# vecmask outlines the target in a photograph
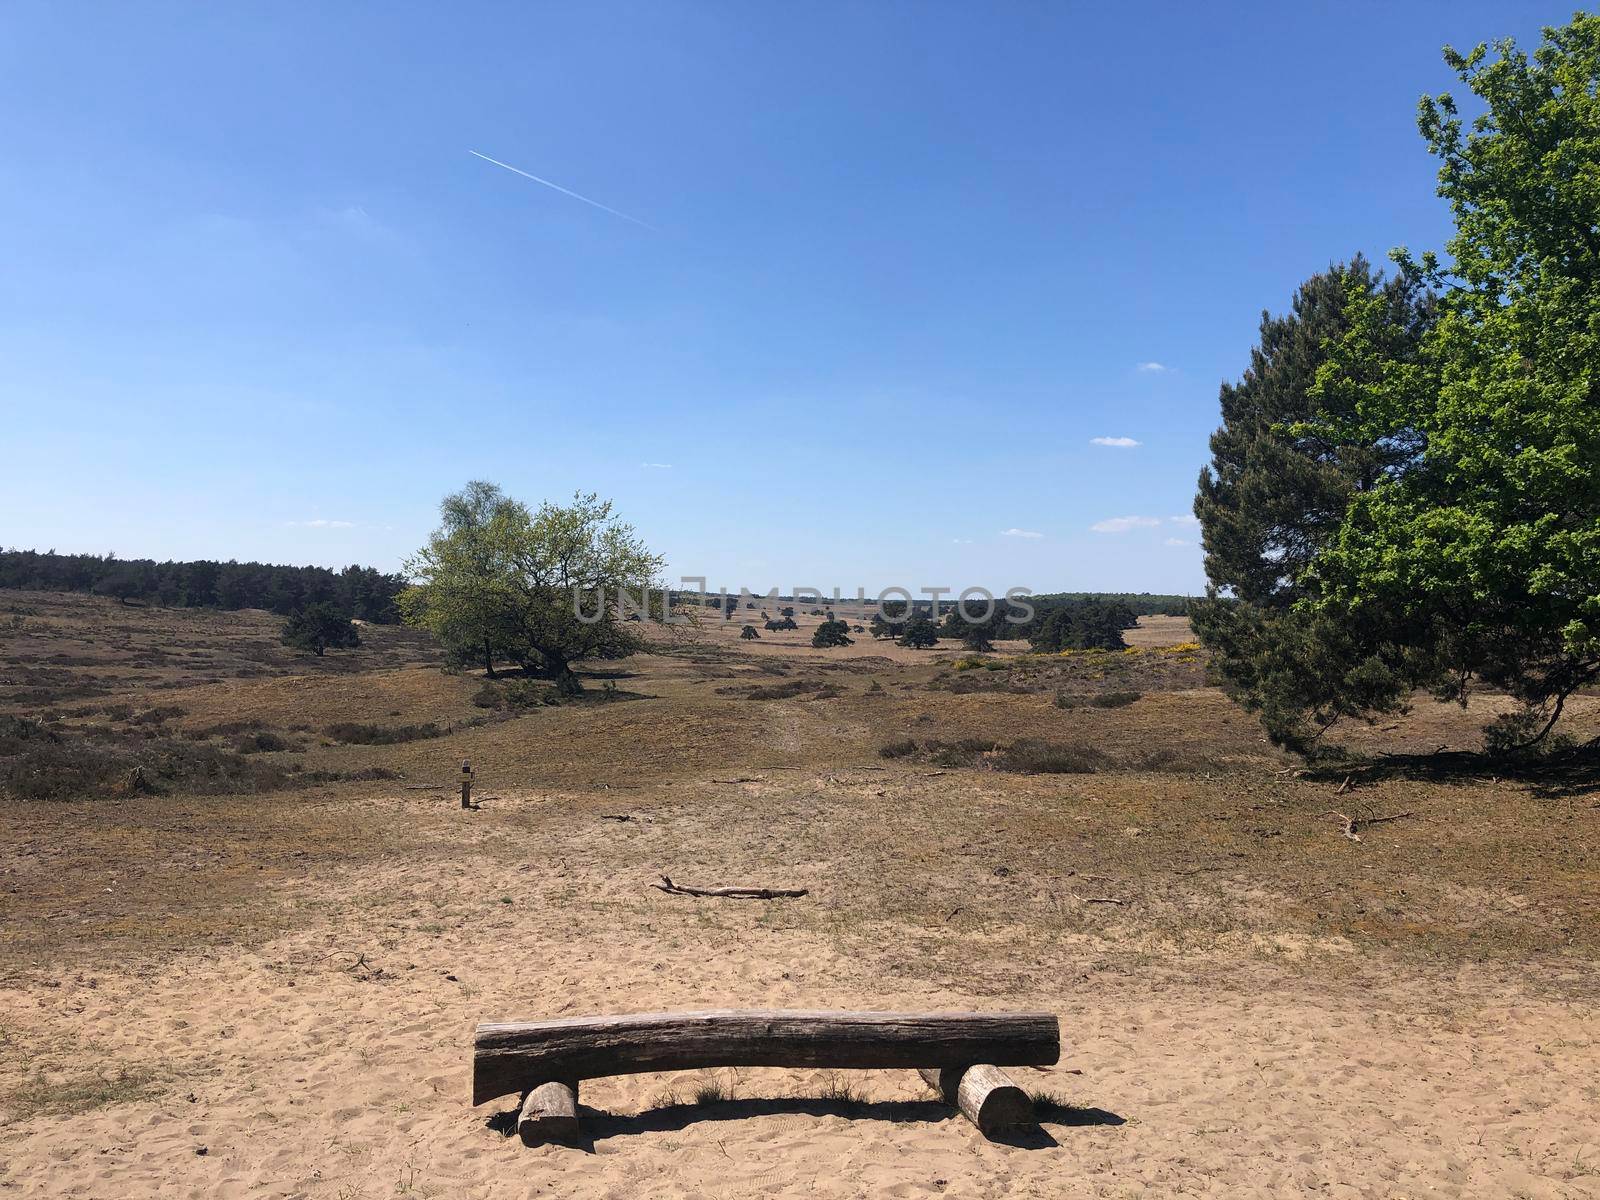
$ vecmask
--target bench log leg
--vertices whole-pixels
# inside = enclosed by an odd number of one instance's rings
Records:
[[[579,1121],[577,1111],[578,1082],[551,1081],[540,1084],[529,1091],[522,1104],[517,1123],[517,1130],[525,1144],[547,1141],[565,1141],[575,1139],[579,1131]]]
[[[918,1073],[948,1103],[953,1105],[986,1135],[1011,1127],[1036,1124],[1033,1105],[1027,1094],[995,1065],[979,1064],[965,1068],[921,1068]]]

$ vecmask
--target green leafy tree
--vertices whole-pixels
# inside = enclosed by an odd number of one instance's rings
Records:
[[[885,600],[880,604],[870,620],[868,628],[873,638],[894,637],[903,630],[907,623],[908,602],[901,600]]]
[[[741,631],[740,637],[744,640],[754,640],[759,639],[759,633],[753,625],[749,624],[745,624]]]
[[[1600,18],[1581,13],[1528,56],[1508,41],[1445,57],[1484,109],[1468,125],[1449,94],[1422,100],[1419,125],[1439,163],[1439,188],[1456,221],[1446,268],[1431,254],[1395,253],[1403,274],[1439,292],[1437,303],[1415,340],[1397,327],[1386,293],[1346,284],[1343,326],[1324,338],[1306,415],[1283,421],[1283,434],[1299,444],[1361,453],[1373,469],[1356,476],[1337,522],[1328,522],[1275,599],[1285,609],[1277,650],[1267,649],[1235,675],[1291,737],[1303,719],[1322,727],[1339,715],[1397,706],[1417,686],[1463,702],[1475,682],[1502,689],[1521,702],[1521,711],[1490,726],[1486,742],[1494,751],[1526,748],[1553,730],[1571,693],[1600,676],[1600,308],[1600,171],[1594,169],[1600,140]],[[1267,620],[1218,607],[1196,622],[1203,636],[1250,644]],[[1206,521],[1204,486],[1196,512]]]
[[[938,629],[927,616],[920,612],[904,624],[902,632],[898,640],[899,645],[910,648],[924,649],[934,647],[938,640]]]
[[[1035,652],[1051,653],[1075,649],[1121,650],[1127,647],[1122,631],[1136,624],[1137,619],[1126,605],[1120,602],[1085,599],[1043,604],[1026,633]]]
[[[648,551],[630,528],[612,515],[612,505],[593,494],[578,494],[566,507],[545,503],[533,512],[491,484],[475,482],[441,503],[442,524],[423,549],[406,563],[406,572],[418,582],[398,599],[406,621],[432,630],[453,653],[482,660],[490,673],[495,659],[509,659],[531,674],[556,680],[569,690],[578,686],[570,664],[583,659],[614,659],[634,653],[644,645],[641,633],[623,618],[619,606],[624,592],[636,600],[648,589],[666,594],[655,582],[663,561]]]
[[[282,630],[282,642],[293,648],[314,653],[321,658],[327,649],[354,648],[360,645],[359,634],[348,613],[329,602],[315,602],[290,615]]]
[[[1351,396],[1331,394],[1319,384],[1339,342],[1364,318],[1393,361],[1415,364],[1435,311],[1432,298],[1410,272],[1387,282],[1359,256],[1303,283],[1286,315],[1263,314],[1258,345],[1242,380],[1221,388],[1222,425],[1211,438],[1212,462],[1202,471],[1196,505],[1213,597],[1194,606],[1193,624],[1230,694],[1260,714],[1268,733],[1282,744],[1305,750],[1337,719],[1368,707],[1393,708],[1408,691],[1406,672],[1393,669],[1405,652],[1381,620],[1362,626],[1314,620],[1299,605],[1309,596],[1311,566],[1336,536],[1354,495],[1374,488],[1416,452],[1411,438],[1380,444],[1333,432],[1330,425],[1354,412]],[[1063,649],[1103,644],[1058,621],[1034,642]]]
[[[116,597],[121,604],[126,605],[133,599],[148,594],[150,587],[150,579],[134,565],[123,564],[114,568],[97,583],[94,590],[102,594]]]
[[[981,621],[969,619],[969,613],[963,612],[960,605],[954,606],[946,616],[939,632],[942,637],[959,640],[965,648],[981,653],[992,651],[994,641],[1013,636],[1015,627],[1006,621],[1008,606],[1003,602],[992,605],[986,617]],[[970,610],[970,616],[976,616],[983,610],[974,604]]]
[[[844,621],[826,620],[819,624],[813,634],[812,645],[817,648],[827,648],[848,646],[854,641],[849,635],[848,625]]]

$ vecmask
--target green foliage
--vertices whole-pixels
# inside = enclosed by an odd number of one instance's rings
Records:
[[[504,495],[496,485],[475,481],[441,504],[442,524],[422,550],[405,564],[407,573],[420,582],[400,595],[399,605],[406,621],[430,629],[455,656],[475,658],[491,676],[496,660],[512,660],[532,674],[556,680],[569,690],[578,688],[570,666],[576,660],[622,658],[642,648],[642,635],[623,619],[619,606],[625,594],[637,602],[648,588],[660,599],[666,594],[655,582],[663,560],[649,553],[630,528],[612,516],[612,505],[592,494],[577,494],[568,507],[544,503],[536,512]]]
[[[1338,528],[1353,494],[1372,487],[1410,454],[1410,444],[1377,446],[1357,437],[1328,437],[1306,423],[1349,413],[1354,406],[1348,396],[1322,395],[1316,383],[1329,358],[1328,344],[1345,335],[1356,319],[1353,309],[1362,306],[1390,355],[1411,362],[1431,313],[1429,298],[1407,278],[1385,282],[1360,255],[1304,282],[1294,296],[1290,312],[1278,316],[1262,313],[1259,342],[1241,381],[1221,388],[1222,425],[1211,437],[1212,462],[1201,472],[1195,512],[1200,521],[1210,583],[1252,604],[1284,608],[1304,595],[1304,573]]]
[[[958,604],[947,613],[939,632],[939,636],[960,641],[964,648],[981,653],[991,652],[995,640],[1017,636],[1020,626],[1006,620],[1010,607],[1003,601],[992,604],[985,619],[973,620],[968,618],[981,616],[984,611],[982,605],[973,602],[964,613]]]
[[[1148,593],[1061,592],[1033,594],[1029,600],[1036,608],[1053,607],[1068,601],[1092,600],[1110,603],[1120,603],[1136,616],[1157,615],[1187,616],[1194,598],[1184,595]]]
[[[754,640],[759,639],[759,633],[752,624],[745,624],[741,630],[740,637],[744,640]]]
[[[938,640],[938,631],[932,620],[925,614],[919,612],[906,622],[898,641],[899,645],[911,648],[925,649],[934,647]]]
[[[405,585],[404,578],[353,565],[337,572],[319,567],[296,567],[247,562],[122,560],[113,555],[67,555],[19,550],[0,550],[0,588],[95,592],[116,597],[125,603],[135,600],[172,607],[262,608],[286,616],[312,603],[327,602],[370,623],[391,623],[398,619],[393,600]]]
[[[852,644],[853,640],[849,635],[848,626],[845,622],[837,620],[825,620],[814,631],[812,641],[813,647],[820,648],[842,647]]]
[[[1088,649],[1120,650],[1127,647],[1122,631],[1133,626],[1137,619],[1123,603],[1094,600],[1078,600],[1044,606],[1024,630],[1033,649],[1040,653],[1057,653],[1065,650]]]
[[[764,628],[770,631],[781,631],[798,629],[798,625],[792,617],[784,616],[777,619],[770,619],[764,623]]]
[[[1456,221],[1448,269],[1431,254],[1395,253],[1403,275],[1440,293],[1420,323],[1397,321],[1392,287],[1372,288],[1345,271],[1340,321],[1322,337],[1303,416],[1278,416],[1274,436],[1350,471],[1349,493],[1335,520],[1323,505],[1302,555],[1277,550],[1293,569],[1281,569],[1270,540],[1255,578],[1225,569],[1228,525],[1219,517],[1207,529],[1208,568],[1246,604],[1270,604],[1280,611],[1265,616],[1219,601],[1195,622],[1229,680],[1265,714],[1274,736],[1294,743],[1311,723],[1397,706],[1414,686],[1462,701],[1475,681],[1507,691],[1525,710],[1486,733],[1490,750],[1514,751],[1549,734],[1571,692],[1600,677],[1600,232],[1600,97],[1600,17],[1581,13],[1528,56],[1508,41],[1445,57],[1483,107],[1469,125],[1449,94],[1422,100],[1419,126],[1440,164],[1439,187]],[[1240,508],[1267,511],[1247,490]],[[1196,512],[1207,522],[1205,480]]]
[[[283,627],[282,642],[293,648],[311,652],[320,658],[328,648],[353,648],[360,645],[360,637],[348,614],[329,603],[314,603],[290,616]]]

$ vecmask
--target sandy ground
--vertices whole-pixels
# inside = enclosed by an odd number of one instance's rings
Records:
[[[654,700],[539,713],[396,748],[314,747],[310,762],[365,756],[401,769],[407,779],[242,797],[156,796],[0,808],[0,1197],[780,1197],[1061,1196],[1600,1197],[1600,1074],[1595,792],[1533,793],[1494,780],[1381,782],[1348,794],[1318,779],[1281,779],[1251,724],[1208,689],[1153,693],[1119,709],[1061,710],[1047,696],[930,691],[899,666],[870,677],[838,670],[839,699],[753,702],[714,689],[767,677],[716,657],[641,661],[627,685]],[[1066,1050],[1056,1068],[1013,1074],[1053,1100],[1039,1133],[990,1142],[936,1101],[912,1072],[720,1071],[587,1082],[584,1144],[528,1147],[500,1130],[517,1097],[469,1106],[471,1032],[476,1021],[718,1006],[1047,1009],[1060,1014]],[[288,676],[169,687],[196,726],[229,712],[314,723],[350,713],[441,720],[468,712],[473,680],[412,668],[319,678]],[[904,730],[951,734],[994,726],[1125,747],[1203,742],[1212,760],[1164,771],[1023,777],[874,757],[876,743]],[[800,883],[810,896],[771,904],[683,899],[647,886],[660,870],[692,883]],[[464,814],[447,793],[407,790],[466,750],[481,766],[483,810]],[[1358,802],[1417,815],[1346,842],[1325,813]],[[693,1102],[713,1082],[732,1099]]]
[[[347,871],[330,864],[277,878],[270,890],[299,928],[249,947],[192,949],[127,971],[88,963],[57,976],[25,963],[0,992],[6,1040],[54,1090],[110,1088],[105,1105],[69,1115],[39,1112],[0,1130],[0,1192],[30,1197],[774,1196],[1598,1196],[1596,997],[1586,961],[1529,975],[1500,966],[1439,969],[1367,959],[1345,941],[1219,944],[1129,957],[1148,932],[1117,918],[1065,935],[992,920],[961,928],[959,961],[918,951],[925,927],[828,913],[831,872],[826,860],[784,868],[817,895],[776,906],[669,897],[642,886],[667,861],[691,878],[732,857],[743,876],[772,875],[786,840],[802,841],[809,781],[766,796],[784,814],[761,840],[729,850],[687,801],[663,801],[621,824],[554,794],[505,795],[469,815],[436,798],[375,795],[341,801],[351,822],[409,830],[410,847]],[[527,1147],[485,1123],[516,1100],[468,1106],[470,1032],[476,1020],[719,1006],[1051,1009],[1061,1015],[1067,1050],[1056,1069],[1015,1074],[1073,1107],[1014,1145],[989,1142],[934,1101],[910,1072],[717,1071],[735,1099],[707,1106],[683,1104],[702,1080],[693,1073],[605,1080],[586,1085],[588,1145]],[[817,1100],[845,1085],[865,1102]]]

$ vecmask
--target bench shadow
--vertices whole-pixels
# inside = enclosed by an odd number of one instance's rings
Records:
[[[1036,1105],[1038,1119],[1042,1123],[1069,1127],[1120,1126],[1126,1123],[1126,1118],[1107,1110],[1096,1107],[1082,1107],[1041,1103]]]
[[[884,1101],[853,1101],[800,1097],[737,1099],[700,1104],[679,1103],[651,1108],[629,1116],[579,1105],[582,1132],[578,1137],[557,1143],[594,1154],[597,1142],[615,1138],[678,1131],[700,1123],[737,1121],[759,1116],[790,1115],[881,1121],[897,1124],[963,1121],[952,1108],[936,1100]],[[1121,1125],[1125,1119],[1104,1109],[1052,1107],[1040,1110],[1040,1121],[1063,1126]],[[1041,1124],[1000,1131],[988,1136],[995,1143],[1026,1149],[1042,1149],[1059,1146],[1057,1139]],[[484,1125],[508,1137],[516,1136],[517,1107],[490,1115]]]

